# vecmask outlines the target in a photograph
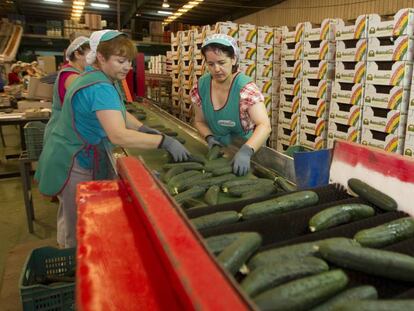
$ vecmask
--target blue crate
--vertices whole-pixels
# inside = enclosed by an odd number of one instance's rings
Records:
[[[22,270],[19,283],[20,293],[23,310],[49,311],[54,310],[75,310],[75,283],[60,283],[45,285],[36,283],[36,279],[48,276],[64,276],[69,272],[75,269],[76,265],[76,248],[63,249],[59,249],[51,247],[42,247],[32,251],[28,257]]]

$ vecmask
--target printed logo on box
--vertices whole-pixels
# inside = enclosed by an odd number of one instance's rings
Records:
[[[382,21],[381,15],[375,14],[369,14],[369,30],[368,35],[374,37],[388,36],[392,36],[413,35],[413,9],[400,9],[394,16],[393,20],[388,20]]]

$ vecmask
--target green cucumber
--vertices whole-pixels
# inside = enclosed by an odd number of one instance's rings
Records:
[[[173,167],[167,171],[163,177],[164,182],[167,183],[168,183],[171,178],[176,175],[183,173],[186,170],[182,167]]]
[[[297,190],[295,185],[292,184],[285,179],[286,178],[281,177],[277,177],[275,182],[280,188],[287,192],[292,192]]]
[[[208,161],[205,163],[204,168],[205,170],[210,172],[216,169],[221,168],[225,166],[229,166],[230,165],[230,161],[226,158],[219,158],[219,159]]]
[[[403,254],[390,251],[361,247],[329,244],[319,245],[319,252],[322,257],[328,261],[333,263],[338,266],[374,275],[385,277],[392,279],[404,281],[414,281],[414,257]]]
[[[165,129],[165,126],[160,124],[157,124],[149,126],[154,129],[160,130]]]
[[[184,208],[188,210],[190,210],[192,208],[201,208],[209,206],[204,202],[203,201],[192,198],[190,199],[186,199],[183,203]]]
[[[330,207],[323,210],[319,212],[312,217],[309,222],[309,228],[311,232],[318,231],[337,226],[343,224],[373,216],[375,215],[375,210],[370,206],[364,204],[356,203],[349,204],[344,204]]]
[[[378,226],[360,231],[355,234],[354,239],[364,246],[369,247],[377,248],[381,248],[388,245],[393,244],[406,239],[414,237],[414,219],[411,217],[404,217]]]
[[[226,174],[231,173],[233,172],[233,168],[230,164],[229,166],[225,166],[217,168],[212,171],[213,176],[218,176]]]
[[[240,197],[247,193],[251,191],[262,190],[260,189],[269,188],[273,190],[270,192],[274,191],[275,187],[272,180],[266,179],[261,179],[253,183],[249,184],[230,187],[227,191],[229,195],[236,197]]]
[[[206,215],[191,219],[192,222],[195,227],[200,230],[214,227],[226,224],[230,224],[238,222],[240,218],[240,216],[237,212],[233,211],[222,211],[224,212],[219,212]]]
[[[205,239],[206,245],[207,243],[207,248],[214,254],[218,254],[222,251],[228,246],[235,241],[240,237],[245,234],[247,233],[245,232],[238,232],[234,233],[231,233],[214,236]]]
[[[253,300],[261,310],[293,310],[297,311],[308,310],[312,307],[319,304],[337,293],[346,287],[348,279],[345,273],[341,270],[333,270],[295,280],[267,291],[255,297]]]
[[[170,168],[177,167],[182,167],[186,170],[203,170],[203,168],[204,168],[202,164],[195,162],[181,162],[179,163],[168,163],[164,164],[162,168],[165,170],[172,169]]]
[[[361,286],[348,289],[340,293],[319,305],[310,311],[333,311],[340,306],[347,303],[351,301],[360,300],[374,300],[378,298],[378,293],[374,286],[367,285],[365,286]],[[354,310],[359,310],[358,308]]]
[[[233,174],[227,174],[219,176],[218,176],[205,179],[199,182],[198,185],[201,186],[208,188],[214,185],[218,185],[221,186],[221,184],[227,181],[238,178],[237,177],[237,176]]]
[[[241,286],[243,289],[249,296],[253,297],[269,289],[292,280],[319,273],[330,270],[325,261],[315,257],[306,257],[304,258],[294,259],[284,262],[272,262],[266,265],[261,266],[254,270],[242,281]]]
[[[210,187],[205,194],[204,199],[208,205],[217,205],[219,196],[220,188],[219,186],[215,185],[214,185]]]
[[[217,260],[223,265],[223,267],[233,275],[235,275],[247,260],[260,246],[262,242],[262,238],[258,233],[254,232],[250,232],[242,235],[229,245],[217,256]]]
[[[196,175],[200,175],[202,174],[200,171],[196,170],[187,170],[182,173],[176,175],[171,178],[170,179],[167,184],[169,188],[175,188],[177,183],[187,179]]]
[[[260,266],[265,265],[271,262],[278,261],[288,261],[294,259],[318,255],[318,250],[320,245],[333,243],[339,245],[344,246],[351,245],[360,246],[357,242],[351,239],[345,238],[332,238],[321,240],[309,242],[300,243],[267,250],[258,253],[249,260],[248,267],[253,270]]]
[[[214,145],[208,152],[206,156],[207,159],[210,160],[214,160],[219,158],[223,155],[222,148],[218,145]]]
[[[272,186],[262,186],[262,188],[260,189],[253,189],[247,192],[242,195],[242,198],[247,200],[248,199],[258,198],[265,197],[278,192],[278,187],[274,185],[270,185]]]
[[[348,179],[348,185],[350,189],[360,197],[376,206],[381,209],[385,211],[392,211],[397,210],[398,205],[395,200],[382,192],[372,187],[364,182],[360,180],[355,178]]]
[[[174,196],[174,200],[179,204],[180,204],[189,199],[198,197],[204,194],[205,192],[205,188],[197,186],[195,186],[191,188]]]
[[[229,188],[241,186],[250,185],[254,185],[262,181],[269,182],[269,180],[268,179],[260,178],[253,178],[250,176],[241,176],[243,177],[238,177],[237,179],[226,182],[222,184],[222,188],[224,192],[227,192]]]
[[[137,113],[133,115],[137,118],[137,119],[141,121],[146,119],[146,114],[139,113],[138,115]]]
[[[254,172],[256,176],[272,180],[273,181],[275,181],[279,175],[274,171],[270,169],[265,168],[261,166],[256,165],[254,168]]]
[[[195,154],[191,154],[189,160],[189,162],[196,162],[204,165],[207,162],[205,157],[203,155]]]
[[[365,300],[351,301],[338,307],[335,311],[403,311],[414,310],[414,299],[408,299],[404,300],[402,299],[400,300]]]
[[[184,179],[181,179],[175,182],[173,188],[174,193],[179,193],[190,188],[195,185],[198,185],[198,182],[206,179],[211,177],[213,175],[210,173],[203,173],[199,172],[199,173]]]
[[[241,212],[244,220],[248,220],[267,216],[269,215],[281,213],[298,209],[316,204],[319,200],[317,193],[312,191],[302,191],[298,192],[292,193],[275,198],[261,202],[250,204],[244,207]]]
[[[168,136],[172,136],[173,137],[178,136],[178,133],[172,130],[167,128],[168,129],[162,129],[159,131]]]

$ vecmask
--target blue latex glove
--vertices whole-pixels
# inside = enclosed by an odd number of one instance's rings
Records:
[[[179,142],[175,139],[165,135],[163,135],[163,139],[159,147],[160,148],[164,149],[170,153],[173,158],[174,162],[183,162],[188,160],[191,155],[190,154],[188,150]]]
[[[148,134],[154,134],[161,135],[163,134],[159,131],[155,129],[148,127],[144,125],[142,125],[142,126],[138,128],[138,132],[140,132]]]
[[[208,135],[206,138],[206,140],[208,144],[208,148],[210,149],[214,146],[217,145],[221,147],[223,147],[223,145],[212,135]]]
[[[254,149],[249,146],[245,144],[239,149],[239,150],[234,157],[232,161],[233,169],[233,173],[239,176],[243,176],[247,174],[249,172],[250,168],[250,160],[252,156],[254,153]]]

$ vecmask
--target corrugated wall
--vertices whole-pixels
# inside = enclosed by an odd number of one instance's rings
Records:
[[[401,0],[287,0],[278,5],[269,8],[248,16],[236,20],[237,23],[248,23],[258,25],[280,26],[283,25],[293,26],[300,22],[309,21],[315,23],[319,23],[326,18],[341,18],[346,20],[353,19],[362,14],[376,13],[382,15],[393,14],[402,8],[414,7],[414,0],[403,1]]]

